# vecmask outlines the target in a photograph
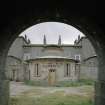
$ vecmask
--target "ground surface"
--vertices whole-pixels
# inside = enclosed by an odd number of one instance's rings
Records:
[[[77,95],[75,94],[80,95],[81,95],[85,96],[90,94],[94,92],[94,88],[91,86],[87,86],[73,87],[43,87],[29,86],[26,85],[22,82],[11,82],[10,85],[10,96],[19,96],[24,94],[29,95],[33,96],[31,95],[34,94],[32,95],[38,97],[47,95],[53,93],[60,91],[63,91],[65,95],[72,94]]]
[[[11,82],[10,85],[10,105],[93,105],[94,101],[94,90],[93,86],[87,86],[87,85],[75,87],[42,87],[30,86],[23,84],[25,83],[19,82]]]

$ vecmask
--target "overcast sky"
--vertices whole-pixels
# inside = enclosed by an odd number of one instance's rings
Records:
[[[73,27],[69,25],[63,23],[53,22],[43,22],[45,23],[41,23],[33,26],[27,29],[19,35],[22,36],[24,36],[26,34],[29,39],[30,39],[32,44],[42,44],[43,42],[43,36],[46,35],[47,43],[50,44],[57,44],[58,42],[59,35],[61,35],[62,43],[63,45],[63,43],[68,44],[73,44],[75,39],[79,36],[77,35],[84,36],[83,33],[80,32],[80,31]]]

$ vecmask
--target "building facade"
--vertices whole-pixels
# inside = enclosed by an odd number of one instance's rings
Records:
[[[76,81],[80,79],[97,79],[98,65],[97,56],[89,40],[85,37],[80,38],[80,36],[79,35],[77,40],[75,40],[74,44],[62,44],[61,39],[61,38],[59,35],[58,44],[47,44],[46,37],[44,36],[43,40],[43,44],[31,44],[29,38],[28,40],[26,35],[25,37],[18,37],[14,42],[9,50],[7,59],[6,70],[7,78],[11,80],[20,81],[28,80],[39,81],[44,81],[51,85],[52,85],[59,81]]]

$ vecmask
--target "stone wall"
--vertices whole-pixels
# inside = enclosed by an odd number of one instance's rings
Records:
[[[81,65],[80,74],[80,78],[83,79],[90,79],[97,80],[98,78],[98,64],[97,57],[92,57],[94,58],[91,58],[82,62]]]
[[[6,60],[6,69],[5,67],[6,71],[6,75],[9,80],[19,81],[23,81],[24,79],[24,69],[23,62],[19,59],[15,57],[11,56],[8,56]]]
[[[23,37],[19,37],[14,40],[16,41],[14,41],[9,49],[8,54],[8,56],[13,56],[18,58],[22,60],[23,58],[24,51],[23,50],[23,45],[26,45],[27,43]]]
[[[81,47],[76,47],[72,45],[71,47],[71,45],[65,46],[66,45],[63,46],[62,44],[61,49],[63,50],[56,52],[58,51],[53,52],[55,51],[50,52],[52,51],[42,51],[44,50],[44,46],[42,45],[39,46],[35,45],[28,45],[30,46],[25,46],[24,49],[24,54],[29,54],[30,55],[30,59],[31,59],[42,56],[44,56],[48,55],[46,56],[50,55],[57,56],[57,55],[65,57],[74,58],[75,58],[75,55],[81,55]]]
[[[35,61],[35,60],[29,63],[30,75],[30,79],[33,80],[41,80],[39,81],[43,80],[48,81],[49,70],[53,69],[54,71],[55,69],[56,81],[66,81],[67,80],[74,81],[78,79],[78,75],[75,75],[75,62],[71,61],[61,60],[56,61],[58,60],[49,60],[51,59],[47,60],[43,59],[44,60],[40,60],[36,61],[38,60]],[[66,69],[66,64],[70,64],[70,75],[69,76],[65,76],[65,72],[67,68]],[[38,67],[39,75],[35,75],[35,64],[38,64]]]

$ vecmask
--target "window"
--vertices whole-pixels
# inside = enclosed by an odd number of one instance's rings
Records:
[[[48,71],[52,72],[55,72],[55,69],[51,69]]]
[[[26,60],[30,59],[30,54],[29,53],[25,53],[24,56],[24,60]]]
[[[68,64],[70,63],[66,64],[65,72],[64,76],[67,77],[71,76],[70,75],[70,71],[71,69],[70,68],[70,64]]]
[[[75,55],[75,60],[81,61],[80,60],[80,55]]]
[[[78,75],[80,71],[80,64],[75,64],[75,75]]]
[[[40,76],[39,69],[39,65],[37,64],[35,64],[34,71],[34,76]]]

